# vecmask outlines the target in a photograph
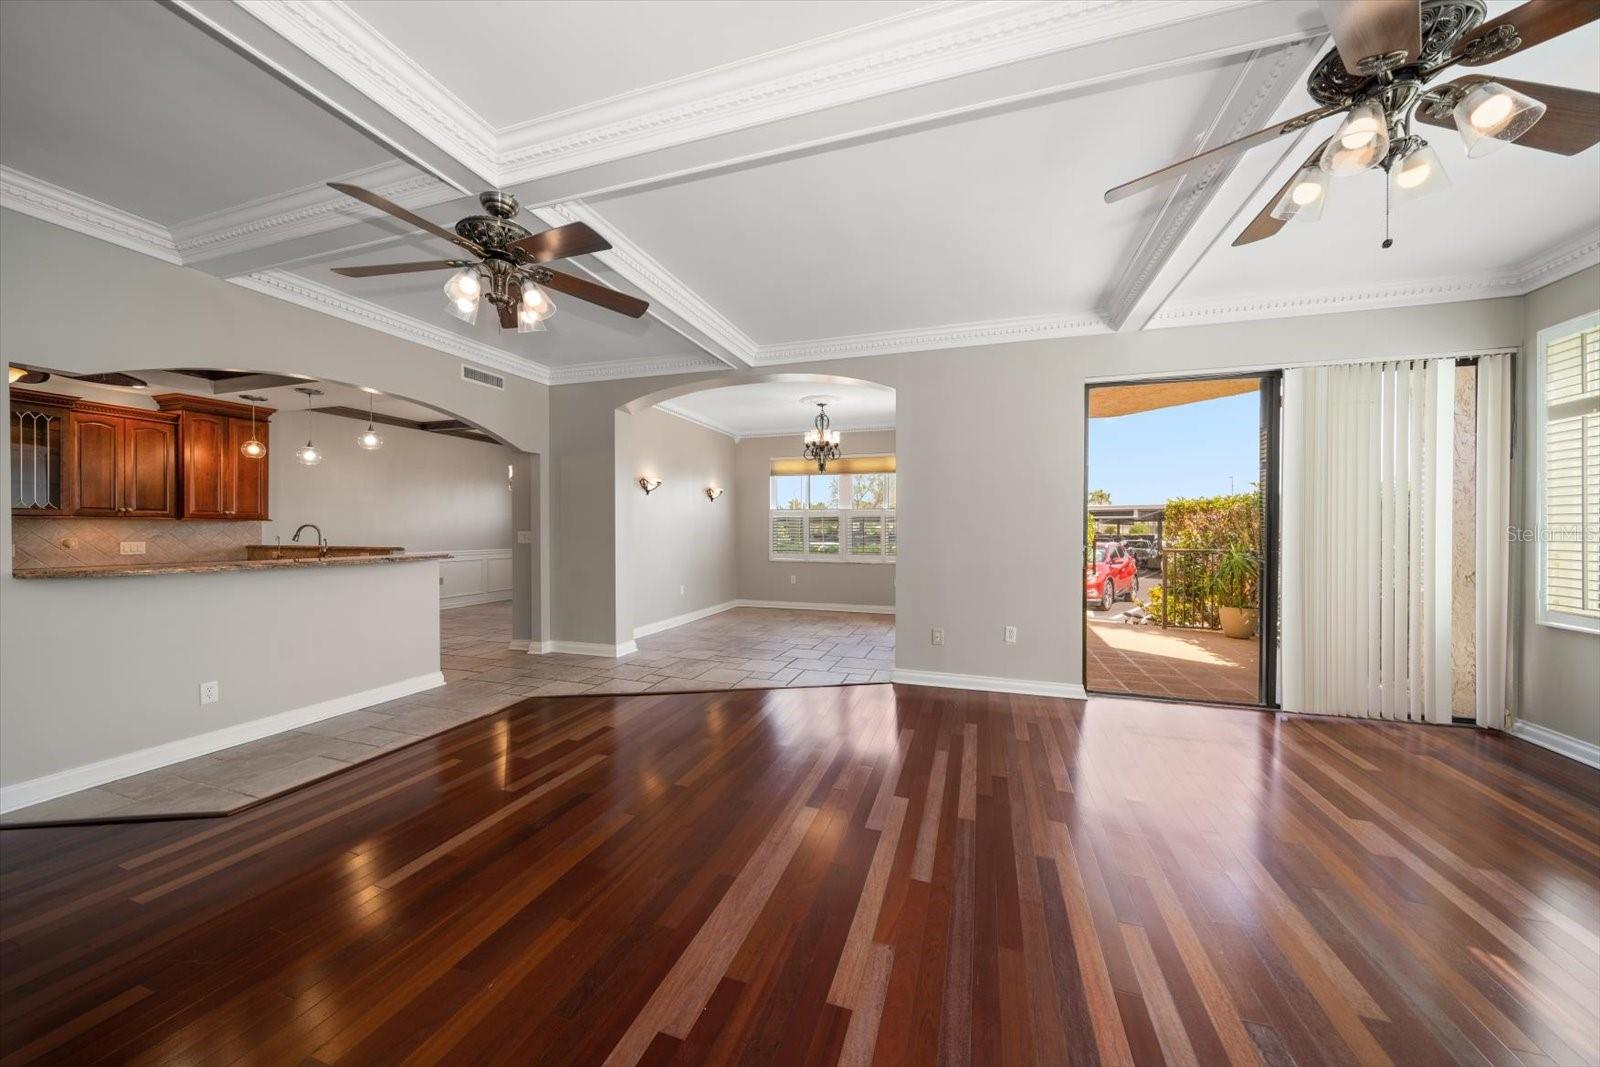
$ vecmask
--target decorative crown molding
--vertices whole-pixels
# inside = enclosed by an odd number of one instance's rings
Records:
[[[0,206],[178,265],[183,261],[169,231],[160,224],[25,174],[0,164]]]
[[[536,214],[542,217],[552,217],[562,224],[580,221],[607,235],[613,247],[608,251],[596,253],[595,257],[653,298],[654,303],[669,311],[739,360],[752,362],[758,348],[756,342],[641,248],[626,237],[591,206],[580,201],[568,201],[537,209]]]
[[[565,385],[610,380],[663,376],[715,370],[728,370],[727,364],[708,356],[696,354],[636,360],[602,361],[550,368],[550,385]]]
[[[236,0],[240,7],[463,164],[504,187],[1057,52],[1251,5],[1257,0],[1031,0],[936,5],[498,130],[340,0]]]
[[[551,384],[551,373],[548,367],[411,317],[280,270],[268,270],[230,279],[234,284],[363,326],[457,357],[545,385]]]
[[[712,420],[685,410],[671,401],[661,401],[654,405],[655,408],[684,421],[730,438],[736,443],[741,440],[741,435],[732,429]]]
[[[185,266],[335,229],[354,219],[387,217],[381,212],[351,199],[320,182],[181,223],[172,227],[172,237]],[[408,208],[427,207],[459,196],[452,187],[397,160],[338,177],[339,181],[364,186]]]
[[[907,330],[881,332],[760,346],[751,362],[760,366],[933,350],[1107,333],[1110,327],[1097,314],[1030,316]]]
[[[1190,232],[1201,212],[1236,166],[1239,158],[1233,155],[1179,178],[1154,222],[1105,301],[1104,317],[1115,328],[1120,329],[1149,288],[1157,272],[1166,265],[1178,243]],[[1193,155],[1233,141],[1264,125],[1297,83],[1293,79],[1319,50],[1325,37],[1320,36],[1254,53],[1244,65],[1218,109],[1212,125],[1192,148]]]
[[[1200,302],[1168,306],[1155,315],[1149,324],[1153,329],[1388,308],[1520,296],[1600,263],[1600,227],[1579,234],[1510,269],[1491,275],[1443,277],[1405,284],[1372,288],[1359,287],[1323,290],[1285,296],[1225,302]]]

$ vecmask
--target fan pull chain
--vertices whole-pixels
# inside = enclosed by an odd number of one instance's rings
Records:
[[[1391,199],[1392,189],[1386,173],[1384,186],[1385,190],[1385,236],[1381,246],[1384,250],[1391,248],[1394,242],[1390,234],[1391,212]]]

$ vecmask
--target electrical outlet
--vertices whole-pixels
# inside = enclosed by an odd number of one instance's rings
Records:
[[[200,683],[199,690],[199,696],[200,704],[204,705],[217,703],[220,698],[219,681],[213,680]]]
[[[119,553],[124,556],[131,555],[142,555],[146,553],[146,542],[142,541],[123,541],[119,543]]]
[[[792,573],[789,577],[789,584],[793,585],[797,584],[797,576]]]
[[[1004,641],[1008,644],[1013,644],[1017,643],[1017,627],[1013,626],[1006,626],[1004,629]]]
[[[931,631],[931,644],[937,646],[942,646],[944,642],[944,631],[940,628],[933,628]]]

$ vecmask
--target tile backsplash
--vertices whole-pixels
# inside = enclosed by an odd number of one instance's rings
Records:
[[[263,524],[256,522],[208,522],[165,519],[89,518],[39,518],[15,517],[13,523],[13,567],[49,567],[232,560],[244,558],[246,545],[261,543]],[[143,541],[147,549],[143,555],[121,556],[120,542]]]

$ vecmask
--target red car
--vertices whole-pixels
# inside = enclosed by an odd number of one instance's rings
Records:
[[[1116,599],[1125,599],[1131,602],[1139,587],[1137,560],[1119,542],[1104,542],[1095,544],[1093,562],[1085,567],[1085,601],[1103,611],[1110,611]]]

